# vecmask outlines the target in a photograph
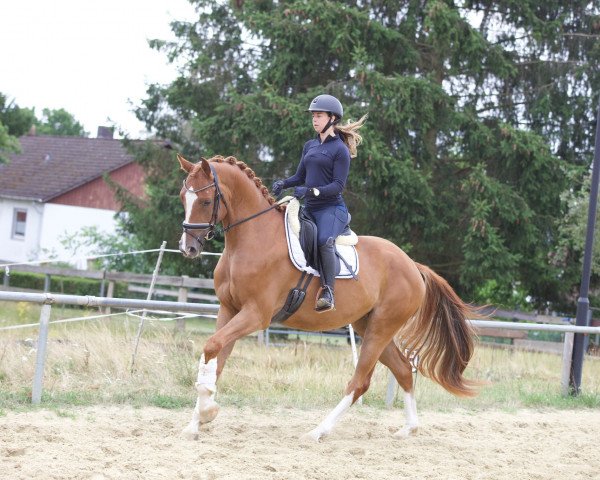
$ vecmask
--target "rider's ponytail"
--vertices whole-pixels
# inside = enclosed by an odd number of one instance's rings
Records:
[[[345,125],[337,124],[334,129],[339,133],[341,138],[348,147],[350,152],[351,158],[355,158],[357,155],[357,148],[362,141],[362,136],[357,132],[363,125],[368,115],[365,115],[355,122],[348,121]]]

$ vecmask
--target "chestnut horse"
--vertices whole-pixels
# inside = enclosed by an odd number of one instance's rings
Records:
[[[317,441],[330,432],[343,413],[369,388],[370,380],[378,360],[389,368],[404,391],[405,425],[393,435],[403,437],[417,431],[418,423],[413,387],[412,368],[404,352],[419,354],[418,369],[454,395],[473,396],[476,383],[462,377],[473,351],[473,333],[467,318],[476,313],[458,297],[447,282],[427,267],[414,262],[398,247],[385,239],[361,235],[356,247],[361,261],[359,279],[338,280],[336,284],[336,310],[316,314],[314,307],[319,281],[312,280],[302,307],[285,322],[288,327],[310,331],[328,331],[350,324],[362,338],[362,346],[354,374],[345,389],[343,398],[331,413],[305,437]],[[215,291],[220,303],[215,332],[206,342],[200,361],[196,387],[198,397],[191,422],[184,430],[185,434],[198,437],[199,425],[214,420],[219,408],[215,400],[216,384],[237,339],[268,327],[272,318],[282,307],[290,289],[297,285],[300,273],[289,260],[284,225],[284,208],[278,205],[262,182],[246,164],[232,157],[224,158],[219,156],[194,164],[178,155],[181,167],[187,174],[180,196],[185,210],[184,230],[178,247],[186,257],[195,258],[201,253],[206,240],[211,238],[216,224],[222,223],[225,234],[225,248],[214,272]]]

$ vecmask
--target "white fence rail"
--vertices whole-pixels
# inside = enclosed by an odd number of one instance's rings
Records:
[[[0,301],[20,301],[43,304],[40,316],[38,346],[32,394],[32,403],[40,403],[41,399],[44,367],[50,314],[52,304],[79,305],[77,306],[147,309],[200,314],[216,314],[219,309],[219,304],[210,304],[113,298],[44,293],[0,292]],[[472,325],[481,329],[503,329],[560,332],[565,333],[561,382],[562,390],[564,394],[568,393],[573,343],[573,337],[575,333],[591,334],[600,334],[600,327],[587,327],[568,325],[508,322],[481,320],[471,320]],[[391,405],[394,398],[394,378],[390,375],[390,382],[387,389],[386,404]]]
[[[220,305],[212,304],[143,300],[69,295],[45,293],[0,292],[0,301],[20,301],[43,304],[40,316],[36,361],[32,392],[32,403],[37,404],[41,402],[43,380],[51,305],[56,303],[60,304],[96,307],[128,308],[162,310],[172,312],[180,312],[202,314],[216,314]]]
[[[600,334],[600,327],[548,324],[507,322],[480,320],[471,320],[471,324],[481,329],[490,328],[500,328],[505,329],[556,332],[565,333],[562,356],[561,383],[561,390],[563,395],[567,395],[569,391],[574,335],[575,333],[588,334]]]

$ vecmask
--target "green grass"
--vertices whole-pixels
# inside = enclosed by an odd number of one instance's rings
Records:
[[[139,346],[135,371],[131,371],[131,357],[139,319],[120,315],[108,319],[51,325],[41,405],[68,412],[69,407],[101,404],[130,405],[135,407],[154,406],[167,409],[192,408],[195,401],[194,388],[198,359],[205,341],[214,329],[214,320],[196,319],[190,322],[185,333],[176,333],[173,323],[148,320]],[[345,386],[354,371],[351,350],[344,338],[335,344],[314,337],[294,335],[286,346],[265,348],[253,336],[238,341],[219,382],[218,401],[223,404],[262,410],[277,407],[304,409],[333,407],[341,398]],[[584,366],[583,393],[577,397],[563,397],[560,390],[561,356],[551,354],[495,349],[479,346],[466,372],[469,378],[485,382],[476,397],[468,399],[454,397],[423,376],[417,375],[415,393],[419,410],[451,411],[457,409],[475,412],[490,409],[512,411],[522,408],[544,409],[600,408],[600,359],[587,356]],[[37,339],[36,329],[0,331],[0,415],[7,411],[32,409],[31,389],[36,357],[30,339]],[[375,370],[370,389],[364,396],[364,404],[385,409],[385,394],[388,381],[388,370],[379,365]],[[36,322],[36,309],[9,302],[0,305],[0,324]],[[96,314],[97,310],[52,308],[52,319]],[[403,398],[401,390],[394,401],[394,407],[402,408]]]

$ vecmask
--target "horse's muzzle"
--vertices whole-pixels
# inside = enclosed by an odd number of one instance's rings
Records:
[[[199,238],[193,237],[189,235],[184,232],[179,242],[179,249],[184,256],[192,259],[198,257],[201,253],[204,247],[204,239],[200,240]]]

